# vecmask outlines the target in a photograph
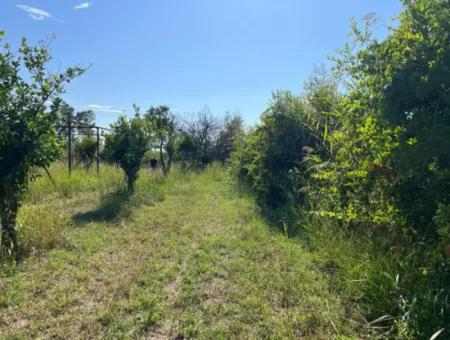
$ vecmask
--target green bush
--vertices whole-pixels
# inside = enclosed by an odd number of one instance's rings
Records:
[[[87,136],[79,140],[77,140],[74,145],[74,149],[76,158],[77,158],[79,163],[83,163],[87,172],[93,164],[96,155],[97,149],[97,142],[95,138],[91,136]]]
[[[14,53],[8,44],[3,44],[0,53],[0,222],[0,253],[9,257],[14,258],[17,253],[17,242],[16,221],[23,194],[32,176],[32,169],[37,166],[44,167],[49,165],[59,157],[61,150],[61,142],[56,134],[55,125],[58,119],[57,113],[61,100],[58,96],[64,92],[64,85],[83,73],[84,69],[78,67],[70,68],[61,73],[49,74],[46,69],[52,59],[47,42],[41,42],[31,47],[23,37],[18,53]]]
[[[179,137],[177,138],[175,146],[176,152],[176,159],[181,165],[182,169],[196,168],[200,167],[201,163],[201,155],[202,153],[200,144],[195,137],[190,134],[186,133],[181,133]]]
[[[406,225],[413,232],[419,233],[420,237],[436,238],[436,228],[432,221],[439,203],[445,203],[450,197],[450,103],[446,99],[450,90],[450,78],[446,70],[450,57],[450,49],[447,38],[450,33],[450,9],[448,0],[432,1],[405,1],[405,9],[400,16],[399,26],[390,29],[390,35],[382,42],[370,36],[370,24],[364,31],[354,26],[356,50],[346,49],[338,59],[338,68],[353,80],[353,86],[342,105],[341,129],[330,137],[337,150],[330,172],[323,172],[320,176],[327,181],[325,186],[332,188],[340,214],[350,222],[357,224],[368,223],[377,225],[392,224],[399,226]]]
[[[324,225],[324,234],[313,232],[312,241],[324,252],[336,245],[323,234],[336,235],[338,228],[350,241],[347,247],[327,256],[337,262],[343,290],[352,290],[354,300],[358,302],[369,321],[389,314],[383,322],[392,335],[426,338],[438,330],[449,326],[449,261],[442,255],[442,246],[448,244],[448,215],[447,208],[450,197],[450,103],[446,99],[450,91],[450,77],[447,71],[450,54],[448,39],[450,35],[450,4],[448,0],[430,1],[405,1],[405,9],[400,16],[399,25],[390,29],[388,37],[382,42],[370,36],[370,22],[363,31],[354,25],[354,50],[347,47],[337,59],[338,69],[351,79],[353,86],[342,101],[339,128],[327,138],[336,150],[329,160],[310,162],[313,170],[312,190],[309,194],[313,216]]]
[[[296,210],[298,206],[304,204],[304,195],[296,190],[304,185],[304,177],[293,174],[302,171],[302,147],[313,144],[302,124],[302,119],[304,115],[304,108],[298,99],[287,93],[279,93],[274,96],[272,106],[262,115],[262,123],[249,133],[247,143],[242,153],[242,166],[241,174],[247,177],[261,204],[268,207],[276,214],[275,219],[281,223],[286,223],[288,217],[292,217],[292,213]]]
[[[278,92],[273,95],[272,103],[262,116],[262,122],[249,132],[241,146],[233,155],[233,166],[240,179],[248,182],[261,204],[269,209],[265,210],[275,222],[280,224],[290,232],[295,232],[295,222],[300,215],[301,209],[306,207],[305,195],[308,184],[309,175],[305,160],[314,154],[327,156],[328,148],[320,136],[327,127],[320,121],[326,114],[312,116],[310,103],[303,98],[295,96],[288,92]]]
[[[368,327],[382,331],[388,336],[428,338],[434,333],[450,324],[449,286],[449,259],[444,256],[442,250],[449,251],[450,153],[450,77],[448,69],[450,61],[450,0],[404,0],[405,7],[395,27],[388,27],[388,37],[381,41],[371,37],[371,27],[378,21],[368,16],[366,28],[353,26],[354,38],[335,59],[336,69],[348,85],[343,95],[338,94],[333,82],[310,81],[301,97],[279,92],[259,123],[245,138],[243,144],[233,157],[234,169],[240,179],[244,179],[270,214],[275,214],[277,222],[295,227],[295,219],[308,231],[310,243],[316,250],[325,270],[333,272],[333,286],[350,301],[358,305]]]
[[[124,172],[127,178],[128,191],[133,191],[135,181],[137,180],[139,170],[144,159],[144,156],[150,147],[151,137],[144,120],[136,113],[135,117],[128,119],[123,116],[119,117],[116,123],[112,125],[113,132],[106,136],[105,147],[105,154],[112,161],[119,165]]]

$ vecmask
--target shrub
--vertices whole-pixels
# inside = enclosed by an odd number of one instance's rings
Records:
[[[47,75],[46,66],[52,59],[48,49],[48,45],[42,42],[35,47],[29,46],[24,38],[19,51],[19,55],[15,55],[6,43],[0,55],[0,199],[1,251],[5,251],[14,256],[17,248],[16,220],[21,200],[21,195],[25,190],[31,174],[31,169],[36,166],[47,166],[59,156],[61,149],[61,144],[56,135],[55,127],[60,100],[57,96],[63,92],[65,84],[84,72],[80,67],[69,68],[61,74]]]
[[[426,338],[449,325],[449,261],[441,251],[449,252],[450,153],[450,93],[450,78],[448,70],[450,59],[450,1],[405,0],[398,26],[388,28],[388,37],[381,41],[371,37],[371,26],[377,23],[373,16],[368,16],[365,29],[353,25],[354,40],[342,50],[336,60],[336,71],[340,72],[348,85],[346,93],[340,96],[334,82],[312,81],[307,84],[305,93],[298,97],[285,93],[277,93],[269,108],[262,116],[262,122],[247,135],[242,146],[234,155],[235,171],[248,182],[267,212],[274,212],[279,223],[300,218],[310,232],[310,242],[327,259],[324,268],[333,271],[336,278],[333,282],[338,290],[360,306],[362,314],[370,321],[374,320],[393,336]]]
[[[345,289],[354,288],[353,298],[359,302],[365,316],[370,319],[386,315],[391,316],[383,324],[396,335],[423,338],[429,337],[436,331],[449,325],[449,261],[441,254],[448,230],[447,204],[450,197],[449,157],[450,103],[442,99],[450,93],[450,78],[446,71],[450,56],[448,37],[450,33],[450,3],[446,0],[431,1],[405,1],[405,9],[400,16],[399,25],[390,29],[388,37],[382,41],[372,38],[370,32],[371,21],[363,31],[357,26],[353,27],[355,49],[345,48],[337,61],[338,68],[353,83],[341,104],[339,128],[327,138],[335,150],[330,160],[323,162],[319,160],[314,164],[313,187],[308,196],[313,207],[312,214],[331,229],[324,233],[335,233],[338,226],[350,241],[348,251],[352,254],[339,257],[339,251],[329,256],[337,259],[338,266],[350,262],[356,277],[343,280]],[[328,244],[320,235],[313,233],[315,244]],[[339,268],[339,274],[353,271]]]
[[[75,143],[74,148],[75,154],[77,159],[84,164],[86,171],[88,171],[92,165],[94,161],[96,155],[97,149],[97,142],[95,138],[90,136],[87,136],[79,140]]]
[[[450,195],[450,138],[450,102],[443,100],[450,93],[450,78],[446,71],[450,55],[450,49],[447,38],[450,34],[450,8],[448,0],[439,0],[430,3],[426,1],[405,1],[405,9],[400,16],[399,26],[391,29],[387,38],[383,42],[371,37],[370,22],[364,31],[354,25],[356,51],[347,48],[338,60],[338,68],[352,79],[354,85],[347,95],[342,107],[341,129],[331,137],[338,150],[331,171],[322,176],[332,178],[325,186],[333,188],[340,213],[356,222],[369,222],[375,225],[386,224],[407,225],[409,229],[422,237],[436,239],[436,227],[432,221],[439,203],[447,203]]]
[[[244,145],[235,154],[233,163],[240,178],[247,180],[263,206],[267,207],[266,211],[273,212],[272,217],[279,223],[291,229],[299,215],[300,209],[306,205],[304,188],[307,184],[308,173],[307,175],[304,159],[315,151],[320,154],[324,149],[322,141],[315,134],[308,124],[307,115],[304,104],[300,97],[295,96],[288,92],[281,92],[274,94],[271,105],[262,115],[262,123],[254,128],[246,137]]]
[[[201,166],[201,146],[198,142],[195,137],[190,134],[186,133],[181,133],[177,139],[176,144],[176,159],[180,162],[183,169],[195,168]]]
[[[128,190],[133,191],[135,181],[138,177],[138,172],[141,166],[144,156],[150,145],[150,136],[143,119],[137,114],[132,118],[128,119],[123,116],[119,117],[118,121],[112,125],[113,132],[106,136],[105,149],[105,154],[109,155],[110,159],[118,164],[122,169],[127,177]]]

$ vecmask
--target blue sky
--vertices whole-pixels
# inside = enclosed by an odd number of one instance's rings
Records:
[[[273,90],[287,89],[298,93],[315,66],[326,62],[326,57],[347,41],[350,17],[358,19],[373,11],[384,19],[397,15],[401,9],[399,0],[151,0],[94,0],[89,2],[73,0],[2,0],[0,7],[0,28],[6,31],[5,40],[16,46],[23,35],[33,42],[56,34],[56,39],[51,45],[55,60],[51,66],[54,71],[75,64],[83,66],[92,65],[87,73],[68,86],[64,99],[78,109],[95,108],[98,124],[109,125],[123,109],[129,115],[132,111],[132,104],[136,103],[144,109],[152,105],[167,104],[180,115],[189,115],[207,105],[215,115],[221,116],[227,111],[239,111],[249,124],[254,123],[267,105]]]

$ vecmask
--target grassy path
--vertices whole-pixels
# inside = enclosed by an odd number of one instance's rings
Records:
[[[326,278],[315,268],[310,254],[297,242],[286,238],[268,227],[260,216],[252,199],[238,195],[227,182],[227,177],[218,169],[213,168],[200,175],[173,174],[167,182],[141,180],[136,193],[124,204],[125,196],[114,196],[101,200],[101,195],[94,192],[82,192],[64,201],[52,199],[34,203],[42,209],[51,209],[66,216],[65,238],[70,241],[39,256],[31,256],[14,269],[4,270],[0,280],[0,338],[147,338],[151,339],[182,338],[324,338],[353,334],[339,300],[329,292]]]

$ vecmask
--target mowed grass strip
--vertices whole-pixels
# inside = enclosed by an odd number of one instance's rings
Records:
[[[54,170],[55,182],[64,184],[65,192],[49,188],[44,177],[35,182],[22,213],[38,210],[53,216],[61,216],[60,240],[45,249],[32,249],[18,266],[3,265],[0,281],[0,338],[7,338],[233,338],[327,338],[354,334],[355,330],[338,298],[329,292],[327,278],[313,266],[313,259],[298,240],[289,239],[269,227],[259,213],[253,199],[235,191],[226,172],[222,168],[214,166],[202,173],[182,173],[176,170],[166,179],[152,177],[146,169],[142,171],[135,193],[130,196],[123,193],[120,188],[121,176],[115,168],[104,168],[111,181],[109,186],[101,175],[87,174],[89,185],[82,185],[80,189],[70,183],[61,167]],[[45,193],[40,201],[36,191],[39,187]],[[35,233],[46,232],[41,225]],[[80,173],[73,176],[79,182]]]

